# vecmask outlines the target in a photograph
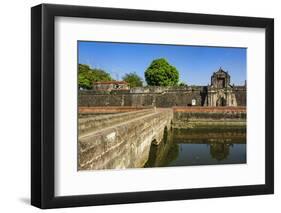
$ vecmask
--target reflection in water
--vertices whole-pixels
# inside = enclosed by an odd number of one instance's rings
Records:
[[[189,129],[175,129],[169,132],[165,129],[163,140],[159,145],[152,145],[150,149],[149,158],[144,167],[156,167],[177,166],[200,165],[229,164],[237,164],[246,163],[246,128],[237,128],[230,129],[195,129],[197,130]]]
[[[218,160],[219,161],[226,159],[227,159],[227,158],[229,154],[229,146],[233,146],[233,144],[216,143],[212,144],[210,144],[210,153],[213,158]]]

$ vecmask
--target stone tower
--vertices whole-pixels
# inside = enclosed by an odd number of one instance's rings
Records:
[[[233,86],[230,85],[230,75],[225,71],[221,68],[216,72],[215,71],[211,77],[211,84],[207,89],[207,95],[205,99],[204,106],[237,106],[236,98],[234,93],[233,90]]]

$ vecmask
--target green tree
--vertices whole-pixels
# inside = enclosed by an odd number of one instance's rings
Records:
[[[88,65],[80,64],[79,65],[78,76],[78,80],[79,88],[88,89],[92,88],[91,87],[90,69],[90,67]]]
[[[143,82],[142,78],[135,73],[128,73],[130,74],[125,74],[125,77],[124,75],[123,80],[127,82],[130,86],[131,87],[139,87],[143,86]]]
[[[162,58],[154,60],[153,60],[149,67],[146,69],[145,74],[145,79],[148,85],[157,86],[172,86],[177,85],[177,84],[179,80],[179,73],[177,69],[173,66],[168,63],[166,59]]]
[[[113,80],[110,75],[110,74],[103,70],[99,69],[92,69],[87,65],[83,64],[79,64],[78,76],[78,80],[79,88],[87,89],[91,89],[92,88],[92,84],[93,82],[102,81],[109,81]]]
[[[184,82],[180,82],[178,85],[182,87],[186,86],[188,85]]]

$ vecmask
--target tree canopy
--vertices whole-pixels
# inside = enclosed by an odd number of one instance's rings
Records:
[[[179,84],[178,85],[183,87],[188,85],[184,82],[179,82]]]
[[[163,58],[159,58],[161,59],[157,59],[153,60],[149,67],[146,69],[145,74],[145,79],[148,85],[155,86],[172,86],[177,85],[177,84],[179,80],[179,73],[177,69],[173,66],[169,64],[167,60]]]
[[[99,69],[91,68],[87,65],[83,64],[79,64],[78,77],[79,84],[79,88],[87,89],[91,89],[92,88],[92,84],[93,82],[102,81],[109,81],[113,80],[110,75],[110,74],[103,70]]]
[[[125,81],[129,84],[131,88],[135,87],[139,87],[143,86],[143,82],[142,78],[135,73],[127,73],[129,74],[125,74],[124,78],[123,76],[123,81]]]

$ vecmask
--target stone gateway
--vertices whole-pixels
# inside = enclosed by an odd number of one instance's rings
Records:
[[[205,99],[204,106],[237,106],[237,103],[235,94],[233,88],[233,87],[235,87],[230,85],[230,75],[226,72],[220,68],[217,72],[213,73],[212,77],[211,78],[211,84],[207,89],[207,95]]]

